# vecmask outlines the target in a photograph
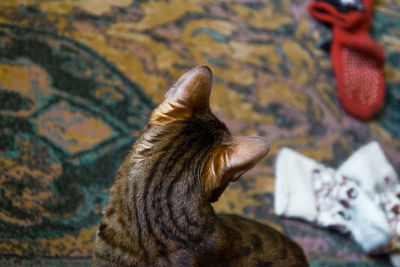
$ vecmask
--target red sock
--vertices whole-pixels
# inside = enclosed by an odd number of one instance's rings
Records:
[[[309,12],[316,19],[322,22],[332,24],[333,28],[333,39],[330,52],[334,73],[337,79],[338,97],[341,104],[344,110],[355,117],[364,120],[370,119],[382,108],[385,95],[385,88],[382,71],[385,56],[382,48],[376,41],[372,39],[368,32],[371,26],[371,20],[372,0],[362,0],[366,10],[360,11],[339,12],[332,4],[322,1],[315,1],[310,5]]]

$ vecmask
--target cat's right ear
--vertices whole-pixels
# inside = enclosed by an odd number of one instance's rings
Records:
[[[244,173],[250,169],[262,159],[266,156],[269,151],[270,147],[269,141],[265,138],[256,136],[242,136],[238,137],[234,136],[227,140],[212,153],[209,160],[206,165],[202,180],[203,184],[203,189],[211,202],[216,201],[231,181],[235,181]]]
[[[179,80],[166,92],[164,101],[153,111],[150,121],[154,124],[162,124],[174,120],[190,117],[194,113],[209,111],[209,101],[212,84],[212,71],[206,66],[199,66],[194,68],[179,78]]]

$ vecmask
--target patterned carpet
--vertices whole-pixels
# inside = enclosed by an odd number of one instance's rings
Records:
[[[330,36],[330,30],[310,19],[306,11],[309,1],[297,0],[268,1],[252,0],[222,1],[179,0],[159,1],[113,0],[92,1],[86,0],[1,0],[0,5],[0,266],[87,266],[90,262],[94,234],[116,170],[135,139],[153,107],[162,100],[164,91],[182,74],[195,65],[204,64],[211,66],[215,76],[211,103],[213,111],[223,120],[235,135],[260,135],[268,137],[272,144],[270,155],[254,169],[229,187],[215,207],[217,211],[235,213],[267,223],[296,240],[305,250],[312,266],[388,266],[388,259],[366,257],[352,241],[335,232],[316,228],[303,222],[278,218],[273,212],[274,164],[277,152],[284,145],[335,168],[356,149],[372,140],[378,140],[395,169],[400,173],[400,2],[396,0],[376,0],[373,29],[373,35],[385,49],[387,60],[384,72],[388,90],[385,108],[376,120],[365,124],[346,115],[339,107],[329,56],[319,48]]]

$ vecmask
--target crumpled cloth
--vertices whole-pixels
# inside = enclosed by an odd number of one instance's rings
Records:
[[[287,217],[299,218],[321,227],[333,228],[343,233],[349,234],[365,253],[372,254],[400,252],[400,184],[395,170],[385,156],[378,143],[374,141],[364,146],[358,150],[341,165],[337,170],[333,169],[288,148],[284,148],[279,152],[276,162],[275,200],[274,205],[276,214]]]

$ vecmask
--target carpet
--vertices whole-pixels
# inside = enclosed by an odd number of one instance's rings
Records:
[[[335,168],[358,148],[372,140],[379,142],[396,171],[400,173],[400,3],[396,0],[376,0],[372,35],[385,49],[387,60],[384,71],[387,89],[385,108],[376,119],[367,123],[356,120],[343,112],[339,105],[329,56],[320,47],[330,36],[330,31],[307,16],[306,8],[310,1],[298,0],[267,1],[253,0],[221,1],[180,0],[158,1],[118,0],[111,1],[59,0],[1,0],[0,5],[0,266],[89,266],[95,231],[117,169],[155,105],[161,102],[165,91],[180,75],[196,65],[203,64],[210,66],[214,73],[211,107],[215,114],[237,135],[259,135],[269,137],[272,151],[262,162],[227,189],[215,207],[218,212],[234,213],[266,223],[294,239],[303,247],[312,266],[389,266],[388,258],[368,257],[348,238],[336,232],[318,228],[300,221],[278,218],[273,212],[274,163],[280,147],[287,146]]]

